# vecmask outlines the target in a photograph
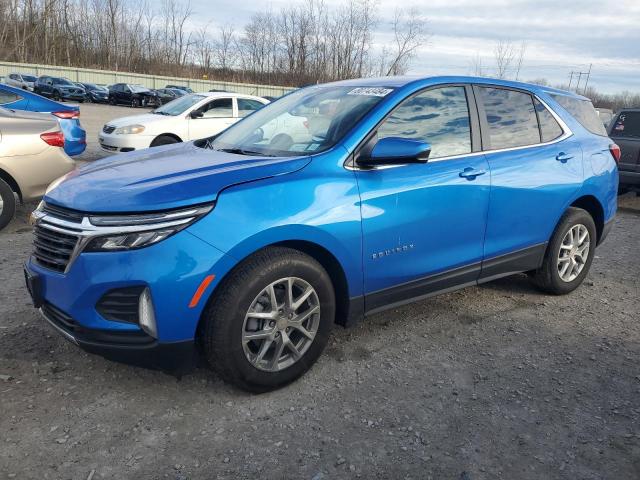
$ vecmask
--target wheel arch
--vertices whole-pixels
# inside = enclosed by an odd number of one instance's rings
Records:
[[[0,179],[4,180],[18,196],[21,202],[22,200],[22,193],[18,184],[12,176],[4,169],[0,168]]]
[[[604,230],[604,208],[597,198],[593,195],[587,194],[578,198],[571,203],[570,207],[580,208],[588,212],[593,219],[596,227],[597,239],[597,243],[599,243],[602,237]]]
[[[177,135],[173,133],[162,133],[157,135],[156,135],[152,142],[151,141],[151,146],[153,146],[154,142],[161,137],[162,137],[164,136],[173,138],[178,141],[176,142],[183,143],[183,140]]]

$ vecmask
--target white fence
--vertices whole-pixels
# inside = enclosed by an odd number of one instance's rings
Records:
[[[260,96],[271,96],[278,97],[290,91],[291,87],[252,84],[216,81],[211,81],[204,79],[191,79],[179,77],[155,76],[128,72],[108,71],[58,66],[4,62],[0,62],[0,76],[7,77],[9,73],[23,73],[37,76],[46,75],[61,77],[65,77],[73,81],[108,85],[116,83],[125,83],[140,84],[150,88],[163,88],[167,85],[186,85],[197,92],[215,89]]]

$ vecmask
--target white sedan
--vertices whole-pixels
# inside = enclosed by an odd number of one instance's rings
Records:
[[[205,138],[217,134],[249,114],[267,104],[268,100],[254,96],[223,92],[208,92],[184,95],[148,113],[115,119],[105,124],[99,135],[99,142],[102,149],[111,153],[132,151],[156,146]]]

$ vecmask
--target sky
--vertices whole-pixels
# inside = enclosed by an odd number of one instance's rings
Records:
[[[379,0],[378,11],[379,20],[374,33],[374,49],[392,41],[391,21],[396,6],[415,7],[427,20],[428,41],[420,50],[411,64],[409,74],[426,75],[472,74],[472,58],[479,55],[487,77],[493,75],[495,64],[493,54],[496,43],[502,40],[518,45],[525,41],[526,49],[519,79],[524,81],[545,78],[553,84],[568,84],[571,71],[588,71],[591,64],[590,85],[603,92],[613,93],[625,90],[640,91],[640,0],[418,0],[411,2]],[[237,25],[236,31],[240,31],[252,13],[270,8],[275,11],[292,4],[297,0],[271,0],[267,2],[252,0],[191,0],[195,23],[210,23],[212,28],[229,23]],[[345,3],[340,0],[324,0],[330,8]]]

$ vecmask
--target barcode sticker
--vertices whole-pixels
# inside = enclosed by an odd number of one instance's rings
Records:
[[[348,92],[348,95],[359,95],[370,96],[383,97],[393,91],[393,89],[377,87],[360,87],[352,90]]]

